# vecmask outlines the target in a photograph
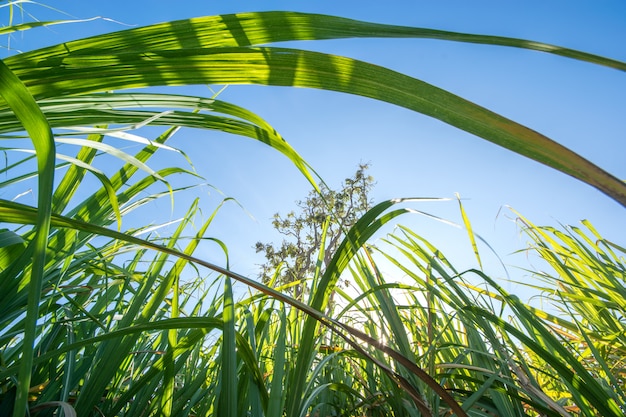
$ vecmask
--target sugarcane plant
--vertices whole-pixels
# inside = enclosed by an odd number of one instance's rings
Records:
[[[180,127],[219,131],[260,141],[286,156],[317,191],[320,178],[274,127],[252,112],[214,96],[185,96],[168,90],[141,92],[141,88],[204,84],[252,84],[314,88],[376,99],[428,115],[583,181],[626,206],[626,184],[548,137],[435,86],[389,69],[346,57],[276,46],[278,42],[350,38],[422,38],[523,48],[625,71],[626,63],[562,47],[518,39],[370,23],[332,16],[287,12],[265,12],[203,17],[129,29],[6,56],[0,63],[0,133],[10,156],[2,170],[4,195],[36,189],[36,205],[0,198],[0,408],[3,415],[50,414],[58,408],[67,416],[215,415],[226,416],[386,415],[619,416],[624,415],[624,249],[594,231],[544,229],[519,220],[535,243],[532,249],[554,269],[537,275],[559,314],[546,312],[521,301],[479,268],[459,272],[427,239],[404,227],[374,246],[370,239],[384,225],[412,213],[419,200],[382,201],[360,216],[333,252],[327,255],[322,242],[317,261],[329,259],[325,268],[311,271],[305,300],[292,298],[278,268],[262,282],[230,270],[226,245],[210,231],[230,198],[215,202],[211,215],[201,215],[196,199],[179,220],[128,227],[126,221],[154,204],[206,186],[184,151],[167,144]],[[156,169],[150,168],[155,156],[170,151],[181,163]],[[61,22],[26,22],[3,27],[4,34]],[[222,264],[208,262],[196,254],[206,245],[225,259]],[[384,259],[410,280],[399,282],[377,266]],[[345,276],[359,289],[358,297],[336,284]],[[235,281],[251,288],[246,297],[234,297]],[[161,131],[149,139],[133,130],[157,127]],[[141,144],[133,154],[112,139]],[[475,237],[461,207],[461,213],[476,255]]]

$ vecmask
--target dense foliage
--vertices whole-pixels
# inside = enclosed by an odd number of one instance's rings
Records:
[[[371,207],[372,203],[369,193],[374,184],[374,178],[367,173],[368,164],[361,164],[353,176],[345,179],[344,183],[339,190],[330,189],[325,183],[321,184],[319,190],[312,190],[306,199],[295,202],[299,212],[291,211],[285,215],[275,214],[272,222],[273,226],[284,238],[280,245],[257,242],[255,250],[264,254],[266,261],[261,267],[261,279],[264,284],[273,281],[274,285],[284,285],[291,288],[296,299],[300,299],[307,287],[307,280],[323,273],[331,262],[333,256],[347,232]]]
[[[447,415],[468,416],[623,416],[626,405],[623,359],[626,355],[625,248],[602,238],[590,225],[560,229],[537,227],[520,217],[520,226],[534,242],[532,250],[551,267],[540,273],[536,286],[551,306],[542,310],[525,303],[480,270],[458,270],[426,238],[403,226],[374,246],[369,240],[382,225],[400,219],[416,201],[384,201],[362,213],[330,255],[323,273],[310,276],[310,291],[303,303],[266,284],[205,261],[194,255],[209,236],[214,214],[196,224],[197,203],[162,237],[153,224],[125,230],[123,220],[158,199],[171,197],[195,184],[194,172],[184,165],[150,169],[155,154],[177,151],[167,144],[179,126],[216,130],[257,139],[287,156],[320,192],[307,164],[272,127],[258,116],[234,104],[211,98],[124,91],[131,88],[208,83],[262,84],[319,88],[374,98],[427,114],[585,181],[626,206],[626,185],[576,154],[532,130],[421,81],[384,68],[346,58],[267,45],[280,41],[359,37],[424,37],[534,49],[624,70],[625,63],[536,42],[375,24],[310,14],[275,12],[208,17],[137,28],[17,54],[0,61],[0,135],[31,154],[4,166],[1,187],[18,187],[36,178],[37,206],[0,199],[0,410],[3,415],[49,414],[61,407],[65,416],[205,416],[301,416],[312,415],[425,416]],[[110,138],[143,125],[162,126],[163,132],[150,140],[132,137],[144,147],[132,155],[109,143]],[[233,297],[234,279],[255,290],[241,300]],[[4,27],[6,33],[46,24],[39,22]],[[62,143],[76,145],[79,150],[68,155],[59,152]],[[98,187],[80,188],[90,175],[98,179]],[[349,280],[355,292],[337,287],[340,278]],[[379,263],[393,266],[395,273],[382,273]],[[171,181],[177,175],[188,179],[187,184]],[[106,172],[96,167],[106,160]]]

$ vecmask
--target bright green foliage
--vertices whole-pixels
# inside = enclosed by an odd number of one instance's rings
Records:
[[[202,221],[197,202],[191,203],[184,217],[170,224],[125,228],[124,218],[142,211],[158,198],[172,199],[198,184],[191,165],[151,169],[152,156],[166,152],[185,153],[166,144],[180,126],[221,131],[258,140],[282,153],[318,188],[309,166],[273,128],[252,112],[214,98],[123,92],[129,88],[210,83],[261,84],[317,88],[374,98],[429,115],[589,183],[626,206],[626,185],[588,161],[536,132],[427,83],[381,67],[343,57],[265,45],[283,41],[363,37],[428,38],[526,48],[625,70],[626,64],[564,48],[521,40],[373,24],[320,15],[274,12],[200,18],[128,30],[15,55],[0,63],[0,133],[25,151],[35,150],[37,169],[28,168],[33,156],[11,161],[3,170],[1,187],[14,191],[37,178],[37,208],[0,199],[0,314],[0,413],[17,417],[62,407],[65,415],[94,416],[316,415],[473,416],[623,416],[626,405],[624,390],[624,249],[603,239],[587,224],[589,234],[574,227],[565,232],[522,223],[535,243],[534,251],[554,269],[540,276],[558,315],[525,304],[479,270],[459,271],[424,238],[403,227],[375,248],[367,242],[381,227],[407,213],[414,201],[380,202],[358,218],[336,249],[317,254],[317,259],[329,258],[323,273],[312,274],[309,302],[298,301],[272,288],[279,271],[267,285],[196,257],[200,247],[210,243],[227,257],[225,244],[209,235],[222,202]],[[107,137],[147,125],[161,126],[164,132],[133,153],[110,145]],[[383,274],[376,264],[382,260],[395,266],[408,280],[400,282]],[[246,299],[235,300],[231,282],[238,281],[255,290]],[[337,287],[342,277],[349,277],[358,289],[356,296]],[[81,146],[73,155],[56,154],[59,143]],[[60,128],[90,128],[80,141]],[[480,259],[467,215],[460,210],[476,255]],[[5,33],[41,25],[28,23],[3,29]],[[107,172],[96,167],[101,159],[107,160]],[[333,292],[342,298],[329,306]],[[86,188],[91,174],[99,181]],[[18,137],[25,131],[32,144]]]

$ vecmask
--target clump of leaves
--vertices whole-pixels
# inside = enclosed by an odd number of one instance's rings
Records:
[[[374,185],[374,178],[368,174],[369,164],[360,164],[353,176],[345,179],[341,187],[336,190],[330,189],[326,183],[322,184],[319,191],[312,190],[306,198],[296,202],[297,211],[291,211],[285,215],[275,213],[272,226],[285,237],[280,244],[257,242],[255,248],[257,253],[262,252],[267,260],[261,267],[260,276],[264,283],[270,282],[279,269],[278,274],[274,283],[278,285],[286,285],[293,284],[293,293],[298,299],[306,290],[305,280],[313,277],[319,262],[320,273],[325,271],[337,249],[347,232],[373,205],[369,194]],[[322,247],[324,248],[320,257],[319,254]]]

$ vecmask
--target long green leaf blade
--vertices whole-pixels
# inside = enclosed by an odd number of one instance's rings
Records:
[[[520,48],[553,54],[626,71],[626,63],[616,60],[559,46],[529,40],[498,36],[462,33],[457,32],[365,22],[341,17],[317,14],[278,11],[276,12],[255,12],[202,17],[164,23],[112,33],[70,42],[28,53],[28,57],[35,59],[52,56],[57,57],[72,53],[82,53],[95,47],[119,51],[126,50],[137,50],[136,45],[126,43],[127,37],[142,38],[141,47],[147,49],[158,48],[164,50],[187,48],[191,46],[207,48],[241,46],[252,46],[296,40],[321,40],[355,38],[419,38]]]
[[[591,185],[626,206],[626,184],[569,149],[537,132],[444,90],[422,81],[388,69],[352,59],[314,52],[279,48],[220,47],[211,49],[193,48],[172,51],[157,49],[138,52],[124,52],[114,53],[104,50],[89,54],[69,55],[62,58],[37,61],[35,70],[31,61],[16,62],[13,69],[37,98],[89,93],[108,90],[167,85],[212,84],[253,84],[315,88],[363,96],[394,104],[432,117],[558,170]]]
[[[29,135],[37,153],[37,162],[39,179],[38,184],[38,210],[36,222],[36,235],[33,241],[33,259],[28,286],[28,306],[26,314],[20,371],[18,378],[18,387],[15,407],[13,413],[14,417],[22,417],[26,411],[30,385],[35,341],[37,334],[37,321],[39,317],[39,303],[46,259],[46,250],[50,225],[55,155],[55,147],[53,135],[44,115],[30,93],[15,74],[6,66],[4,62],[0,60],[0,94],[19,120]]]
[[[237,378],[237,358],[235,338],[235,312],[231,280],[230,277],[225,277],[224,290],[224,300],[223,315],[224,327],[222,339],[221,358],[221,362],[222,366],[221,370],[220,393],[218,411],[219,416],[234,417],[238,416],[237,387],[238,383]]]

